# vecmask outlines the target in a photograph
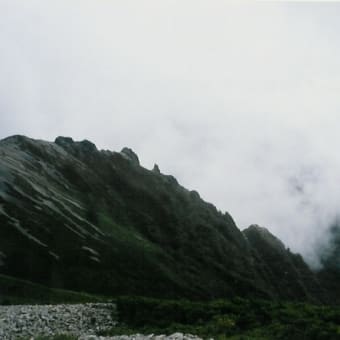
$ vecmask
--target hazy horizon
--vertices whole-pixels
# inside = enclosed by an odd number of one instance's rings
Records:
[[[60,1],[56,2],[11,0],[0,2],[0,111],[0,139],[15,134],[23,134],[33,138],[53,141],[59,135],[91,140],[101,149],[121,150],[125,146],[131,147],[138,155],[143,166],[151,169],[156,162],[163,173],[174,175],[184,187],[198,191],[204,199],[231,214],[241,229],[253,223],[265,226],[294,251],[301,252],[313,265],[318,266],[317,251],[329,241],[328,227],[337,220],[340,210],[340,154],[337,147],[340,143],[340,104],[339,100],[340,80],[339,38],[340,28],[340,3],[243,2],[235,3],[220,1]]]

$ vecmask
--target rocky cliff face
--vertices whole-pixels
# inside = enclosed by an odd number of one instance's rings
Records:
[[[321,289],[314,275],[300,257],[287,252],[281,242],[268,233],[253,227],[241,233],[228,213],[222,214],[211,204],[204,202],[196,192],[185,190],[173,177],[162,174],[157,166],[151,172],[140,165],[137,155],[130,149],[124,148],[122,152],[100,151],[89,141],[75,142],[70,138],[58,137],[54,143],[35,140],[22,136],[13,136],[0,141],[0,272],[51,286],[113,295],[120,294],[152,295],[166,297],[212,298],[237,295],[299,299],[319,299]]]

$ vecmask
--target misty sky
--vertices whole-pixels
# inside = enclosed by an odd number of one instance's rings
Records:
[[[221,210],[230,212],[241,229],[255,223],[265,226],[284,241],[292,250],[302,252],[315,265],[315,250],[327,242],[327,227],[337,219],[340,209],[340,3],[252,3],[234,4],[223,1],[112,0],[70,1],[0,0],[0,138],[15,134],[24,134],[34,138],[52,140],[59,135],[71,136],[76,140],[90,139],[100,148],[118,150],[127,145],[137,152],[143,165],[150,169],[156,162],[163,173],[174,174],[185,187],[198,190],[204,199],[213,203]]]

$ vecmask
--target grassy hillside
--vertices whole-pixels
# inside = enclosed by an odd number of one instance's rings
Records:
[[[49,304],[72,303],[100,302],[108,300],[103,297],[83,293],[70,291],[57,289],[53,289],[27,281],[18,279],[0,274],[0,304]]]

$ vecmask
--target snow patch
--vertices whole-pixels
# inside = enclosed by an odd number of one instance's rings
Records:
[[[12,225],[20,232],[21,232],[21,234],[25,236],[29,239],[43,247],[49,247],[44,243],[42,242],[38,239],[32,235],[24,228],[23,228],[18,220],[14,218],[11,218],[10,223]]]
[[[9,219],[9,223],[13,226],[22,234],[31,240],[40,245],[44,247],[49,247],[44,243],[42,242],[38,239],[29,233],[26,229],[22,227],[19,220],[8,215],[4,209],[4,205],[0,205],[0,213],[4,215]]]
[[[86,239],[85,235],[78,231],[72,228],[70,225],[66,224],[65,223],[65,227],[80,237],[84,239]],[[79,228],[76,224],[77,229],[79,229]]]
[[[4,261],[6,257],[6,256],[1,250],[0,252],[0,266],[3,266],[4,265]]]
[[[98,260],[98,258],[94,256],[90,256],[90,259],[96,262],[100,263],[101,262],[99,258]]]
[[[89,247],[85,246],[83,246],[82,249],[89,252],[94,255],[97,256],[99,256],[99,253],[95,250]]]
[[[76,223],[68,216],[61,211],[52,201],[44,199],[42,202],[42,203],[56,213],[60,215],[64,218],[78,230],[80,232],[77,232],[72,228],[68,226],[70,230],[71,230],[80,236],[80,234],[88,236],[92,238],[96,238],[95,235],[92,234],[87,231]],[[69,212],[72,210],[66,209]]]
[[[62,195],[63,199],[68,202],[80,209],[83,210],[85,210],[85,208],[77,202],[66,197],[67,196]]]
[[[48,253],[57,260],[61,259],[60,258],[60,256],[55,253],[51,251],[48,252]]]
[[[15,191],[19,193],[20,195],[37,204],[39,204],[39,201],[32,197],[32,195],[30,195],[21,190],[18,186],[14,185],[12,185],[11,188]]]
[[[99,234],[103,236],[105,235],[99,228],[94,225],[78,214],[71,209],[66,205],[63,202],[59,201],[59,202],[67,212],[68,212],[76,219],[86,224],[96,231]]]
[[[0,214],[7,216],[8,216],[4,209],[4,208],[3,204],[0,204]],[[1,255],[1,251],[0,253]]]

